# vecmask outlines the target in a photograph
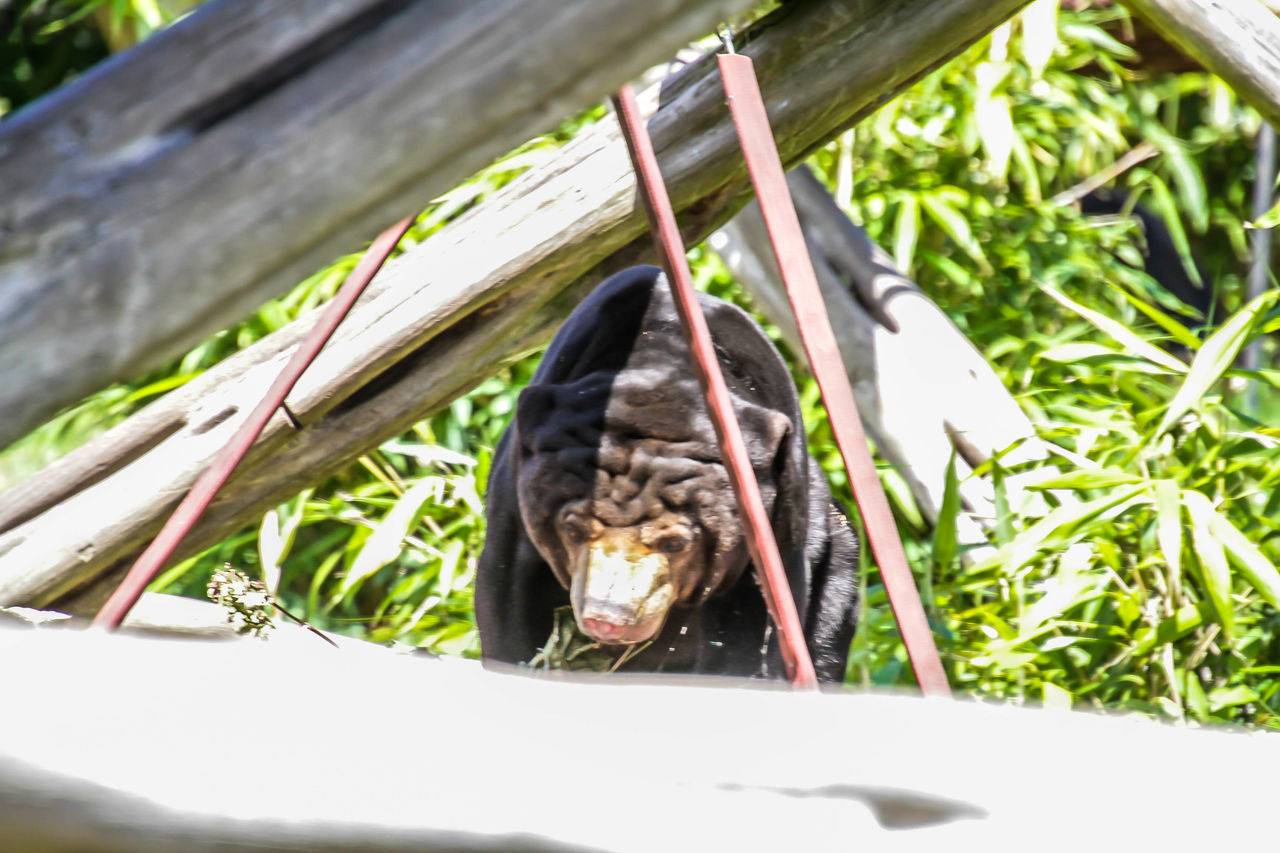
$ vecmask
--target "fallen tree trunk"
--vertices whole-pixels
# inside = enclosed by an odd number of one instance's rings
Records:
[[[936,305],[894,266],[892,259],[846,216],[813,175],[803,167],[790,173],[789,186],[865,428],[880,452],[906,482],[926,520],[936,521],[942,505],[948,467],[954,451],[960,493],[967,512],[956,520],[960,544],[981,547],[988,541],[983,531],[995,522],[994,492],[988,479],[972,476],[973,468],[997,456],[1005,466],[1047,457],[1032,425],[982,356]],[[758,206],[753,202],[711,237],[711,244],[770,321],[778,326],[794,352],[803,352],[791,308]],[[1031,496],[1020,489],[1018,477],[1009,477],[1010,498],[1016,505]]]
[[[304,428],[297,432],[278,415],[174,558],[182,559],[235,531],[306,485],[322,479],[439,408],[502,366],[545,342],[563,317],[607,273],[654,257],[616,121],[608,117],[488,200],[388,266],[296,388],[288,404]],[[97,604],[252,407],[308,324],[305,318],[236,355],[0,498],[0,603],[83,611]],[[784,163],[792,164],[988,31],[1022,5],[1022,0],[834,0],[785,5],[739,39],[755,60]],[[672,77],[650,101],[663,104],[648,124],[687,240],[697,242],[737,211],[748,197],[749,186],[711,55]]]
[[[197,643],[100,636],[93,632],[0,629],[8,695],[0,710],[0,850],[25,852],[146,853],[165,851],[636,851],[710,849],[761,851],[1104,849],[1207,849],[1252,844],[1274,831],[1272,785],[1204,784],[1177,820],[1161,820],[1171,801],[1186,797],[1187,779],[1245,780],[1266,774],[1280,758],[1277,735],[1175,728],[1148,720],[854,692],[798,693],[705,676],[655,683],[620,676],[538,679],[485,671],[476,663],[435,661],[372,649],[332,649],[322,644]],[[1035,753],[1035,780],[1017,763],[975,759],[975,743],[990,751],[1012,743]],[[1054,844],[1028,845],[1051,829]]]
[[[411,2],[402,0],[214,0],[183,21],[0,124],[0,399],[0,447],[6,446],[70,402],[170,360],[415,210],[508,150],[605,97],[625,81],[754,4],[749,0],[490,0]]]
[[[1270,8],[1257,0],[1124,0],[1124,5],[1140,16],[1163,38],[1183,51],[1213,73],[1220,77],[1274,126],[1280,126],[1280,21]]]

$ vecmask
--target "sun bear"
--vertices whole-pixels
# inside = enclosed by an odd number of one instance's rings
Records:
[[[578,629],[605,649],[620,652],[636,644],[647,644],[621,667],[627,671],[680,672],[783,678],[780,650],[750,561],[731,487],[664,273],[647,265],[619,272],[597,287],[574,311],[553,339],[496,450],[487,489],[487,537],[476,575],[475,602],[483,656],[487,661],[526,662],[548,641],[556,609],[570,603]],[[699,295],[774,531],[818,676],[823,682],[842,682],[856,618],[858,541],[844,514],[833,502],[822,470],[809,455],[796,390],[786,365],[764,332],[745,312],[728,302]]]

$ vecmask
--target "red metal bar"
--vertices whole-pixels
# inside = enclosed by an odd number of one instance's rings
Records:
[[[316,356],[412,223],[415,217],[409,217],[393,225],[376,238],[282,370],[263,398],[195,483],[153,541],[139,557],[122,582],[94,618],[93,626],[111,629],[118,627],[143,592],[202,514],[286,398],[306,368]]]
[[[719,66],[733,120],[813,373],[816,378],[865,523],[867,534],[922,692],[926,695],[950,695],[950,689],[893,517],[873,463],[849,382],[793,205],[750,58],[742,54],[719,55]]]
[[[640,115],[632,87],[628,83],[613,100],[637,177],[638,188],[669,280],[684,332],[693,356],[693,364],[709,408],[723,458],[733,486],[752,561],[758,569],[766,604],[779,631],[780,646],[789,677],[796,686],[813,687],[818,684],[779,551],[713,346],[706,322],[696,297],[683,243],[651,143]]]

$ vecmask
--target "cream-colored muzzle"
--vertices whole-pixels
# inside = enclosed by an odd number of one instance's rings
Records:
[[[584,633],[601,643],[630,644],[648,640],[658,633],[675,598],[667,555],[652,550],[639,542],[626,529],[607,529],[601,537],[576,549],[572,573],[571,598],[577,623]]]

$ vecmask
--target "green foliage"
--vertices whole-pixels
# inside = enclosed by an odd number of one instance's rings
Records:
[[[164,573],[152,588],[195,595],[204,578],[225,561],[263,577],[287,609],[320,628],[376,641],[405,643],[445,654],[477,655],[479,650],[472,612],[471,586],[484,535],[482,492],[494,448],[514,409],[516,396],[531,375],[537,359],[526,359],[488,380],[433,417],[364,457],[352,468],[266,514],[257,533],[245,532]],[[307,279],[282,299],[268,303],[244,324],[213,336],[167,372],[191,377],[329,299],[361,257],[352,253]],[[582,125],[604,114],[595,107],[549,135],[532,140],[432,203],[402,240],[397,252],[407,251],[554,151]]]
[[[966,564],[952,556],[947,512],[918,567],[935,566],[926,598],[956,687],[1005,699],[1140,709],[1188,719],[1251,721],[1276,727],[1277,585],[1280,581],[1280,502],[1275,497],[1280,442],[1270,424],[1280,410],[1272,371],[1248,373],[1233,367],[1243,343],[1277,327],[1275,292],[1241,305],[1252,137],[1259,122],[1220,82],[1202,73],[1143,80],[1117,63],[1128,51],[1098,26],[1121,11],[1061,16],[1057,48],[1042,67],[1030,62],[1032,27],[1006,29],[940,70],[815,158],[848,211],[918,280],[983,350],[1056,450],[1052,463],[1005,469],[998,462],[984,468],[998,488],[993,556]],[[1117,183],[1168,220],[1187,267],[1192,250],[1204,259],[1231,316],[1204,339],[1158,309],[1171,303],[1140,270],[1140,234],[1125,221],[1085,220],[1055,197],[1147,141],[1159,154],[1122,175]],[[881,615],[883,593],[873,573],[868,600],[871,617],[855,644],[856,680],[882,684],[902,681],[905,663],[892,624]],[[1014,501],[1005,486],[1013,473],[1035,479],[1035,488]],[[1233,389],[1250,383],[1265,385],[1253,412]],[[1190,349],[1190,365],[1168,354],[1169,343]]]
[[[532,670],[566,670],[584,672],[606,672],[615,671],[650,645],[651,641],[628,646],[619,656],[607,651],[577,628],[572,606],[564,605],[554,610],[552,631],[545,644],[527,664]]]
[[[209,572],[226,561],[265,578],[287,609],[320,628],[376,641],[405,643],[445,654],[479,654],[472,610],[471,586],[484,535],[482,492],[494,448],[514,409],[516,396],[531,375],[537,359],[526,359],[487,381],[405,435],[360,458],[357,465],[266,515],[258,532],[239,535],[164,573],[152,588],[193,595]],[[191,376],[298,317],[330,296],[360,258],[354,253],[308,279],[279,301],[269,303],[242,325],[215,336],[185,357],[177,372]],[[596,108],[551,134],[526,144],[435,202],[420,216],[397,250],[406,251],[529,168],[571,136],[577,125],[603,114]]]
[[[96,64],[111,52],[122,50],[158,31],[204,0],[0,0],[0,117],[34,100]]]
[[[1245,304],[1243,286],[1253,136],[1260,122],[1220,81],[1201,73],[1143,79],[1121,64],[1132,53],[1102,26],[1125,13],[1116,8],[1055,15],[1055,3],[1037,2],[1027,23],[1002,28],[816,154],[811,163],[846,209],[948,313],[994,365],[1054,451],[1049,462],[1015,465],[996,459],[979,470],[996,491],[990,550],[975,558],[957,544],[958,482],[951,476],[937,530],[930,530],[899,473],[883,466],[882,476],[953,682],[959,690],[1007,700],[1136,709],[1193,721],[1232,720],[1277,727],[1280,529],[1280,429],[1280,371],[1236,368],[1236,356],[1247,341],[1264,338],[1272,362],[1280,319],[1274,294]],[[287,607],[321,628],[455,654],[476,654],[470,587],[484,532],[480,506],[493,448],[536,361],[518,363],[352,467],[267,514],[258,530],[242,532],[160,578],[157,587],[199,594],[210,574],[227,561],[262,579]],[[326,298],[354,263],[353,256],[314,276],[289,295],[140,384],[100,394],[0,456],[0,475],[62,450]],[[1141,271],[1142,234],[1126,218],[1084,219],[1061,195],[1145,142],[1157,153],[1122,173],[1115,182],[1168,221],[1185,264],[1195,251],[1211,273],[1228,317],[1200,318],[1189,327],[1160,309],[1179,307]],[[864,549],[865,593],[848,673],[851,684],[902,685],[914,681],[879,576]],[[415,243],[555,147],[599,110],[530,145],[440,200],[414,228]],[[812,451],[829,474],[835,494],[851,506],[848,484],[814,383],[796,370]],[[713,252],[696,246],[690,255],[699,287],[747,303]],[[589,656],[564,630],[546,658]],[[1256,389],[1256,406],[1238,391]]]
[[[245,530],[160,575],[151,588],[203,598],[208,578],[227,564],[264,579],[270,592],[289,610],[317,627],[380,642],[402,642],[448,654],[478,654],[470,588],[483,538],[482,490],[493,449],[513,410],[517,392],[527,383],[537,359],[526,359],[485,382],[439,414],[360,459],[354,467],[267,513],[257,531]],[[129,416],[163,392],[182,385],[226,357],[277,330],[330,298],[361,257],[353,252],[308,278],[279,300],[271,300],[243,323],[212,336],[180,359],[131,385],[113,386],[77,404],[0,453],[0,488],[19,480]],[[530,141],[427,206],[396,251],[408,250],[549,155],[581,127],[605,114],[603,106],[591,109],[547,135]]]
[[[46,0],[0,0],[0,117],[46,93],[105,57],[109,51],[100,33],[92,26],[68,26],[79,17],[78,3]]]

